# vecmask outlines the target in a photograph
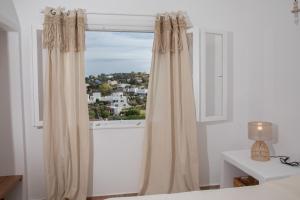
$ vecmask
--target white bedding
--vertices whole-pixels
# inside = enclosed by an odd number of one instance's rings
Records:
[[[300,200],[300,176],[291,177],[279,180],[271,181],[261,185],[255,186],[244,187],[236,188],[229,188],[217,190],[211,190],[190,192],[170,194],[152,195],[147,196],[131,197],[113,198],[110,200]]]

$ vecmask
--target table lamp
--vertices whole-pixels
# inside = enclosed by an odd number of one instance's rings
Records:
[[[266,161],[270,160],[270,154],[269,149],[267,145],[264,141],[271,140],[272,138],[272,123],[270,122],[262,122],[258,121],[256,122],[248,122],[248,138],[257,141],[252,145],[251,152],[251,159],[258,161]]]

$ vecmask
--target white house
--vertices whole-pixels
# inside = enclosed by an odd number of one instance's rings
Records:
[[[98,101],[103,101],[110,102],[111,105],[108,107],[112,109],[114,114],[118,115],[124,108],[128,108],[130,107],[129,103],[128,105],[127,96],[125,96],[124,97],[123,92],[117,92],[113,93],[109,96],[101,96],[101,93],[99,92],[95,92],[91,95],[87,94],[87,99],[89,104],[95,103],[98,99]]]
[[[99,92],[95,92],[94,94],[93,92],[93,98],[96,100],[94,101],[99,100],[100,102],[101,98],[101,93]]]
[[[144,81],[141,79],[137,79],[135,80],[139,83],[142,83]]]
[[[129,103],[128,105],[127,96],[124,96],[123,92],[116,92],[114,93],[113,93],[109,96],[105,96],[101,98],[101,101],[106,101],[111,103],[111,105],[109,106],[113,111],[113,113],[117,115],[125,108],[129,108],[130,107]]]
[[[111,85],[117,85],[118,83],[119,82],[115,80],[111,81],[113,80],[108,80],[107,83]]]
[[[148,92],[148,89],[143,88],[139,88],[136,87],[132,88],[128,88],[126,91],[130,93],[134,93],[132,94],[137,95],[146,96]]]
[[[123,88],[123,89],[129,86],[130,86],[130,84],[126,84],[122,83],[120,84],[118,84],[118,88]]]
[[[87,94],[88,102],[89,104],[94,103],[98,100],[101,101],[101,93],[99,92],[95,92],[91,95]]]
[[[138,89],[136,93],[137,95],[146,96],[148,92],[148,89]]]
[[[136,94],[139,89],[140,88],[135,87],[133,88],[129,88],[128,87],[127,92]]]

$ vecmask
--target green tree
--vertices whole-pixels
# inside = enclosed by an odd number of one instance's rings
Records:
[[[124,114],[125,114],[125,116],[140,115],[140,110],[136,108],[128,108],[130,109],[126,110]]]
[[[109,117],[110,116],[110,112],[105,109],[101,109],[101,110],[100,114],[103,119],[105,119]]]
[[[99,89],[102,95],[105,96],[110,95],[112,92],[112,87],[107,83],[102,83],[104,84],[100,84]]]
[[[95,110],[89,109],[89,119],[91,120],[95,120],[96,119],[96,115],[94,111]]]

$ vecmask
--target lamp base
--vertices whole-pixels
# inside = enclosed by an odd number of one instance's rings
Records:
[[[267,145],[264,141],[257,141],[252,145],[251,152],[251,158],[252,160],[261,161],[269,161],[270,159],[270,154],[269,149]]]

